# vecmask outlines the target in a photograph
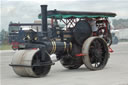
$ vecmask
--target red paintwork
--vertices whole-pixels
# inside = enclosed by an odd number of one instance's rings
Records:
[[[37,48],[32,48],[33,50],[37,50]]]
[[[21,44],[22,44],[24,43],[13,42],[11,43],[12,47],[12,48],[17,49],[19,48],[17,47]]]
[[[114,52],[111,47],[107,47],[109,48],[109,52],[111,53]]]
[[[86,55],[81,53],[79,54],[74,55],[79,57],[81,56],[85,56]]]
[[[15,49],[16,48],[17,50],[19,43],[17,42],[12,42],[11,44],[13,49],[14,48]]]

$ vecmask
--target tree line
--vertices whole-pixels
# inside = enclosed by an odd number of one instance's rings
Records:
[[[8,31],[5,31],[3,28],[0,33],[0,44],[8,44]]]

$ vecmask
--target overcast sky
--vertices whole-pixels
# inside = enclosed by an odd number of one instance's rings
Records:
[[[33,22],[38,19],[37,17],[40,12],[40,5],[42,4],[46,4],[48,5],[48,9],[53,9],[66,10],[83,11],[92,11],[109,12],[113,12],[117,13],[116,19],[123,18],[128,18],[128,0],[1,0],[1,4],[0,21],[0,29],[3,29],[8,30],[8,26],[10,21],[16,22],[27,23]]]

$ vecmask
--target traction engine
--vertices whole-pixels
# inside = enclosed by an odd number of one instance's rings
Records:
[[[113,17],[117,14],[113,13],[87,12],[64,11],[59,11],[55,10],[47,11],[47,5],[41,5],[41,14],[39,14],[39,16],[42,20],[42,31],[41,33],[37,33],[31,30],[26,36],[24,45],[18,47],[19,49],[14,55],[12,61],[10,65],[13,69],[16,74],[20,76],[37,77],[39,77],[47,75],[51,68],[51,66],[55,64],[55,62],[60,60],[60,62],[65,68],[70,69],[77,69],[82,65],[84,64],[88,69],[93,70],[100,70],[104,68],[107,63],[108,59],[110,55],[109,52],[108,47],[110,47],[111,43],[110,25],[108,21],[108,16]],[[92,31],[92,27],[89,22],[87,18],[90,18],[96,22],[96,27],[99,29],[95,32]],[[47,24],[48,18],[52,21],[50,25]],[[65,26],[59,25],[59,21],[65,24]]]

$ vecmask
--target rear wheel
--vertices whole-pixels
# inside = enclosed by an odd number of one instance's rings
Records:
[[[42,66],[41,63],[42,63],[41,58],[41,54],[39,50],[21,50],[17,52],[16,52],[12,60],[12,64],[11,62],[14,71],[17,75],[22,76],[24,76],[31,77],[29,76],[34,77],[39,77],[47,75],[50,70],[51,66],[52,65],[46,65]]]
[[[84,56],[83,57],[83,61],[86,67],[91,70],[99,70],[104,68],[107,63],[109,56],[109,54],[107,44],[104,40],[104,39],[97,37],[91,37],[87,39],[84,43],[82,49],[82,53],[86,55]]]

